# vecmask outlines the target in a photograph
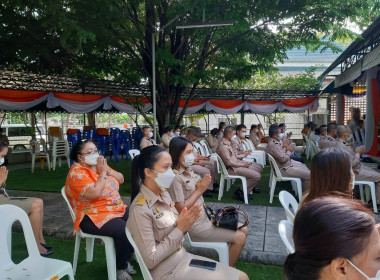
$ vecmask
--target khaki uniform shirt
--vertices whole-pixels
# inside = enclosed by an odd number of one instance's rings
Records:
[[[152,274],[153,279],[160,279],[166,274],[175,269],[180,262],[186,257],[187,253],[182,247],[183,239],[183,234],[176,226],[176,221],[178,217],[178,213],[170,196],[166,189],[162,189],[161,196],[158,196],[146,187],[142,185],[139,193],[131,204],[127,226],[130,231],[146,265]]]
[[[210,133],[207,137],[206,140],[208,143],[213,153],[215,153],[218,145],[218,142],[216,138]]]
[[[235,153],[236,158],[240,160],[241,160],[245,157],[247,157],[244,154],[243,144],[243,140],[238,137],[237,136],[235,140],[231,142],[231,145]]]
[[[290,157],[291,153],[290,151],[286,151],[281,142],[274,138],[269,138],[268,145],[266,151],[268,153],[275,159],[277,164],[279,168],[285,170],[293,166],[292,162]]]
[[[141,150],[149,146],[157,145],[156,144],[156,143],[154,139],[146,138],[148,137],[143,137],[140,143],[140,150]]]
[[[347,152],[349,155],[353,171],[359,172],[361,168],[360,158],[360,154],[356,153],[355,152],[351,146],[351,145],[341,139],[338,138],[336,141],[336,147],[341,149]]]
[[[337,141],[332,136],[328,135],[324,136],[321,136],[319,141],[318,144],[320,149],[322,149],[333,148],[337,146]]]
[[[225,138],[223,138],[219,143],[217,148],[217,152],[219,156],[220,156],[227,168],[231,168],[233,169],[239,167],[245,167],[245,162],[237,158],[233,149],[231,145],[231,141],[230,141]]]
[[[252,130],[251,129],[250,135],[250,139],[253,143],[256,148],[261,142],[259,138],[257,133],[256,133]]]
[[[168,135],[165,133],[164,133],[161,138],[161,140],[164,145],[165,150],[166,149],[169,149],[169,145],[171,140],[172,140],[172,137]]]

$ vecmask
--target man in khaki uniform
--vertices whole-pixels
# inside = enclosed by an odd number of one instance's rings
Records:
[[[254,124],[251,127],[249,139],[251,140],[257,150],[261,150],[265,151],[266,149],[266,144],[261,143],[262,136],[259,135],[258,130],[258,126]]]
[[[224,136],[218,145],[217,150],[218,155],[220,156],[228,170],[229,174],[233,175],[237,175],[246,177],[247,181],[247,190],[248,194],[253,191],[255,187],[261,178],[261,174],[258,172],[250,168],[250,163],[237,159],[234,151],[231,145],[231,140],[235,133],[235,129],[231,126],[227,126],[224,131]],[[244,201],[244,197],[242,187],[234,193],[240,200]]]
[[[325,133],[323,136],[321,127],[321,134],[320,139],[318,143],[320,149],[334,148],[337,144],[336,140],[337,132],[337,124],[335,123],[329,123],[327,126],[327,136]]]
[[[276,125],[271,125],[269,129],[269,139],[267,149],[266,151],[274,158],[283,176],[293,177],[300,178],[302,182],[302,190],[305,191],[310,189],[310,171],[305,164],[295,161],[290,158],[291,153],[294,149],[294,145],[290,145],[285,148],[283,147],[281,142],[279,139],[279,135],[281,131],[280,127]]]
[[[153,135],[152,128],[148,126],[146,126],[142,128],[143,137],[140,143],[140,150],[141,150],[149,146],[157,145],[154,139],[152,139]],[[162,142],[159,146],[163,146]]]
[[[217,192],[219,187],[217,183],[218,172],[217,168],[217,164],[215,160],[211,158],[208,158],[199,154],[196,150],[195,146],[194,149],[194,156],[195,158],[194,163],[192,166],[193,171],[197,174],[198,174],[202,177],[206,175],[206,174],[210,174],[212,179],[208,189],[204,194],[205,197],[209,197],[213,195],[210,194],[210,192]],[[195,129],[191,129],[186,133],[186,138],[192,141],[192,142],[196,142],[198,138],[198,131]]]
[[[232,142],[231,140],[231,145],[234,151],[237,158],[237,159],[242,160],[246,157],[251,154],[251,150],[244,151],[243,146],[243,141],[245,141],[246,131],[247,133],[246,126],[242,124],[241,124],[236,127],[236,137]],[[249,169],[250,168],[260,173],[261,174],[263,169],[262,165],[257,163],[252,160],[250,160],[251,162]]]
[[[172,136],[171,136],[173,131],[172,127],[169,126],[164,128],[163,133],[161,137],[161,140],[163,144],[165,149],[168,151],[170,142],[172,138]]]
[[[380,204],[380,173],[366,166],[360,164],[360,156],[364,153],[365,149],[365,145],[358,147],[354,150],[351,145],[346,142],[350,138],[352,133],[350,128],[346,125],[342,125],[338,127],[338,131],[337,148],[344,150],[349,154],[352,168],[355,174],[355,180],[360,181],[369,181],[375,183],[376,191],[376,196],[377,204]]]

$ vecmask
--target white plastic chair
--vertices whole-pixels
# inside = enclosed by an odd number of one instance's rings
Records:
[[[21,208],[13,205],[0,205],[0,257],[0,279],[33,279],[37,280],[59,279],[68,274],[70,280],[74,280],[72,265],[68,262],[49,258],[42,257],[39,252],[28,216]],[[15,221],[19,221],[21,223],[24,234],[26,246],[28,253],[28,257],[16,265],[12,260],[8,250],[8,239],[7,235],[10,233],[9,229]]]
[[[281,220],[278,227],[279,233],[282,240],[286,247],[288,254],[291,254],[295,252],[293,237],[293,224],[287,220]]]
[[[49,147],[52,158],[51,167],[54,171],[56,167],[57,158],[59,167],[61,167],[62,161],[62,157],[67,159],[66,160],[69,168],[70,168],[70,161],[69,156],[70,152],[69,145],[68,141],[64,139],[62,128],[58,127],[49,127],[48,131]],[[54,129],[58,129],[59,136],[54,136],[53,137],[52,132]]]
[[[207,154],[202,146],[203,145],[198,144],[200,143],[194,142],[193,143],[193,144],[199,154],[203,156],[208,156],[208,154]]]
[[[253,140],[247,139],[246,140],[246,141],[250,147],[250,150],[251,148],[253,154],[257,154],[262,156],[262,161],[264,167],[266,164],[266,151],[262,150],[257,150],[254,145],[252,141]]]
[[[189,241],[189,242],[192,247],[207,248],[216,250],[218,254],[219,258],[219,262],[229,266],[229,244],[226,242],[193,242],[190,237],[190,236],[187,232],[185,235],[185,239]]]
[[[250,162],[254,160],[258,163],[262,165],[264,167],[263,157],[261,153],[257,153],[254,151],[245,158],[242,159],[249,162]],[[243,141],[243,150],[246,151],[251,149],[249,145],[246,141]],[[265,157],[264,158],[265,160]]]
[[[219,164],[216,153],[212,153],[211,149],[208,144],[205,140],[200,140],[199,142],[201,146],[202,146],[205,153],[205,156],[209,156],[215,160],[216,160],[218,173],[220,173],[221,172]]]
[[[294,223],[295,213],[297,212],[299,205],[293,195],[286,191],[281,191],[279,194],[279,199],[285,211],[288,221],[289,221],[292,223]],[[290,205],[292,207],[293,211],[290,209]]]
[[[218,200],[221,200],[224,190],[224,181],[227,180],[227,192],[230,188],[231,183],[230,179],[240,179],[242,182],[243,187],[244,199],[245,204],[249,204],[248,203],[247,182],[246,177],[237,175],[231,175],[229,174],[225,165],[223,161],[220,157],[219,155],[217,156],[221,169],[221,174],[219,190]]]
[[[305,151],[307,159],[312,158],[314,156],[315,152],[311,143],[311,141],[308,137],[307,135],[303,134],[302,135],[302,136],[304,140],[306,143],[306,151]]]
[[[144,280],[153,280],[149,270],[145,264],[141,254],[139,251],[139,250],[127,226],[126,225],[125,232],[126,230],[126,235],[130,243],[134,249],[134,252],[136,256],[141,271],[143,275]]]
[[[298,196],[299,201],[301,201],[302,197],[302,182],[300,178],[292,177],[283,177],[276,162],[272,156],[268,153],[268,156],[271,167],[270,182],[270,203],[274,202],[273,201],[274,194],[276,185],[278,181],[292,181],[296,183],[295,191]]]
[[[133,160],[135,156],[140,154],[140,150],[136,149],[132,149],[128,151],[131,158]]]
[[[374,182],[366,181],[356,181],[355,180],[354,185],[359,185],[359,190],[361,199],[364,203],[364,196],[363,185],[365,185],[369,187],[370,191],[367,192],[368,187],[367,189],[366,187],[366,195],[369,196],[370,194],[373,204],[372,202],[373,206],[374,213],[378,213],[377,205],[376,200],[376,191],[375,184]]]
[[[75,243],[73,263],[73,271],[75,276],[77,267],[78,257],[81,240],[81,238],[86,238],[86,261],[90,263],[93,259],[94,239],[96,238],[101,239],[104,243],[105,247],[108,277],[109,280],[114,280],[117,278],[116,271],[116,255],[113,238],[107,236],[95,235],[85,233],[80,230],[75,233]],[[72,218],[73,222],[75,222],[76,218],[65,192],[65,187],[61,188],[61,193],[67,204]]]

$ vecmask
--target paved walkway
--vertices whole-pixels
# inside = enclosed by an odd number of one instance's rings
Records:
[[[215,209],[232,205],[241,209],[247,212],[250,218],[250,222],[248,226],[249,232],[248,238],[240,259],[242,261],[277,265],[281,265],[286,257],[286,250],[279,236],[277,227],[280,220],[285,219],[285,215],[283,209],[279,207],[271,207],[236,204],[208,203],[209,206]],[[38,197],[44,200],[45,207],[44,230],[44,235],[62,239],[73,239],[73,225],[68,208],[63,198],[60,193],[37,192],[27,191],[16,191],[8,190],[9,195],[20,196]],[[207,256],[216,256],[216,253],[212,250],[197,248],[187,248],[189,252],[196,253]],[[124,203],[130,204],[130,197],[123,197]],[[85,245],[80,247],[84,249]]]

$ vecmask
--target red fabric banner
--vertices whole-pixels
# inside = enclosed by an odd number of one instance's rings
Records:
[[[8,101],[13,102],[27,102],[35,100],[44,96],[49,93],[45,91],[32,91],[22,90],[4,89],[0,89],[0,100]]]

